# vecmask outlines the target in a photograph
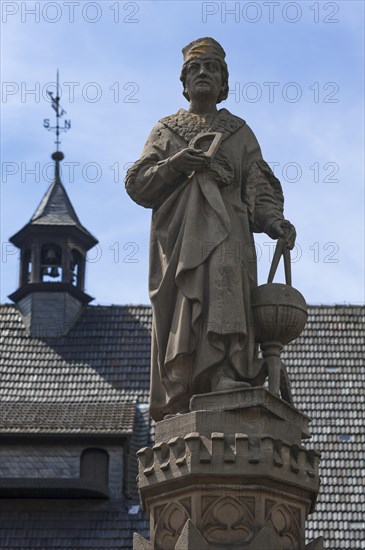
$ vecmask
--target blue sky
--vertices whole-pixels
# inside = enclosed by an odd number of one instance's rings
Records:
[[[87,2],[2,2],[2,101],[1,143],[2,165],[1,198],[1,302],[8,301],[7,295],[18,287],[18,254],[8,242],[9,238],[28,221],[49,186],[47,164],[54,149],[53,136],[43,128],[43,119],[52,117],[53,112],[44,94],[59,67],[63,106],[73,127],[61,140],[66,163],[61,177],[81,221],[99,240],[99,246],[90,252],[87,268],[86,290],[99,304],[149,303],[147,285],[150,212],[133,203],[124,190],[124,177],[127,165],[137,159],[152,127],[160,118],[187,106],[179,79],[182,61],[181,48],[199,36],[214,36],[225,48],[230,75],[230,93],[227,101],[220,105],[246,120],[257,136],[265,158],[281,181],[284,189],[286,217],[297,227],[297,246],[292,255],[293,283],[311,304],[364,303],[364,4],[361,0],[342,2],[201,2],[197,1]],[[272,242],[266,235],[257,235],[259,281],[264,283],[268,273]],[[281,270],[275,280],[284,282]]]

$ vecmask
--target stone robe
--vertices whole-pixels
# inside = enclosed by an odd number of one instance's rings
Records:
[[[186,408],[193,394],[209,392],[212,368],[225,365],[235,370],[237,379],[255,383],[262,375],[262,362],[258,358],[250,307],[250,291],[257,285],[256,260],[253,232],[264,232],[271,236],[273,222],[283,219],[283,196],[280,183],[262,158],[259,144],[246,122],[221,108],[210,127],[201,117],[181,109],[175,114],[161,120],[153,129],[145,145],[141,157],[129,170],[126,179],[126,189],[134,201],[145,207],[153,209],[150,242],[149,289],[153,315],[151,362],[151,391],[150,404],[151,414],[157,421],[169,413],[175,413]],[[169,162],[170,157],[186,147],[199,134],[209,131],[223,132],[223,140],[209,170],[195,173],[191,178],[174,170]]]

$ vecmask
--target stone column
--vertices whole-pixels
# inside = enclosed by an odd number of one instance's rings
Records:
[[[149,516],[151,533],[151,542],[135,534],[134,549],[173,550],[319,550],[323,548],[322,538],[305,545],[305,523],[309,514],[313,512],[319,489],[319,453],[302,446],[302,440],[310,438],[309,427],[310,419],[288,403],[275,396],[263,387],[257,387],[199,395],[192,398],[189,413],[172,416],[156,424],[156,444],[151,448],[143,448],[138,452],[139,462],[138,483],[142,506]]]

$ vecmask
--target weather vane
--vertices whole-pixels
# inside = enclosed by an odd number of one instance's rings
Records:
[[[71,121],[69,118],[68,120],[64,119],[64,125],[62,128],[60,125],[60,119],[66,115],[66,111],[61,107],[60,102],[59,72],[57,69],[56,95],[55,97],[53,91],[47,90],[46,92],[48,96],[51,100],[51,104],[56,113],[56,126],[51,126],[50,119],[46,118],[43,122],[44,127],[49,131],[55,131],[56,135],[55,143],[57,152],[59,151],[60,139],[60,132],[64,132],[68,131],[71,127]]]

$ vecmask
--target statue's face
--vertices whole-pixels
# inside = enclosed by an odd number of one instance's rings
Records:
[[[221,65],[217,60],[207,57],[201,57],[193,60],[188,63],[185,86],[191,99],[197,98],[202,96],[212,96],[217,100],[222,88],[222,76]]]

